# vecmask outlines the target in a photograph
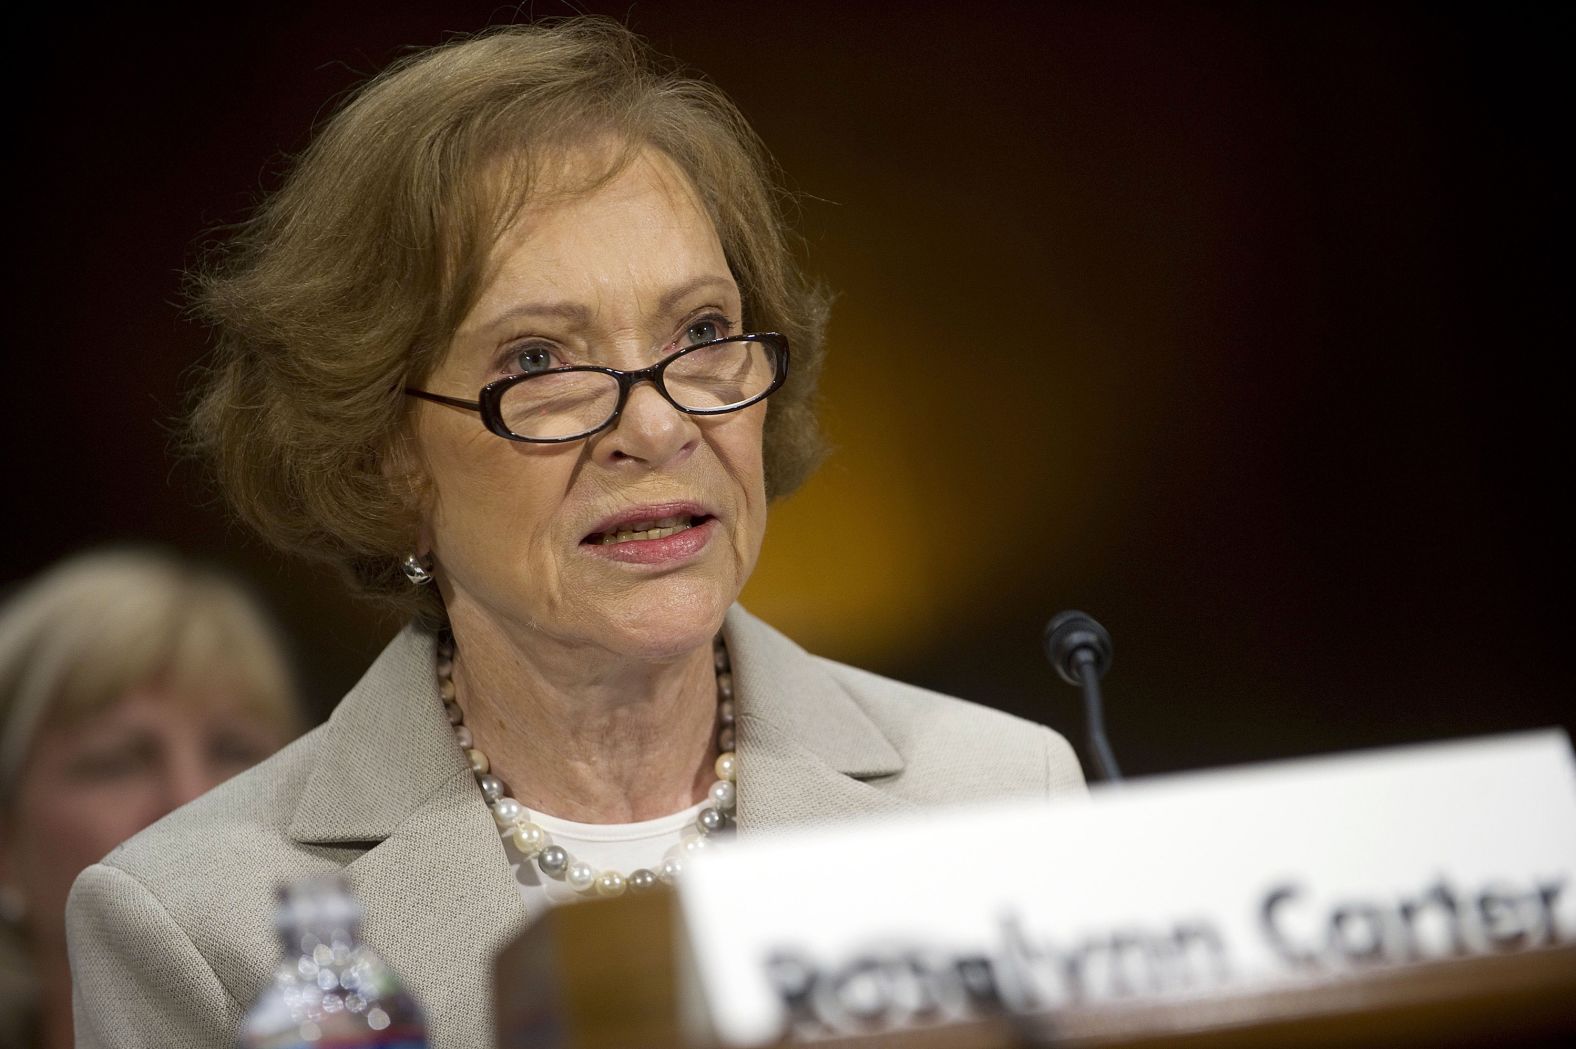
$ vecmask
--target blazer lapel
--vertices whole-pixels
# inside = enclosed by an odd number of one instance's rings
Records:
[[[792,641],[735,605],[729,612],[725,627],[737,700],[738,822],[741,833],[840,821],[863,816],[909,812],[917,807],[865,781],[902,772],[905,762],[889,740],[824,666]]]
[[[493,953],[524,929],[526,915],[495,825],[477,794],[470,768],[456,744],[436,692],[433,635],[413,625],[402,630],[338,707],[324,728],[318,756],[286,833],[302,844],[356,846],[368,849],[346,867],[347,880],[365,909],[364,933],[399,973],[425,973],[437,993],[423,1002],[432,1021],[446,1027],[492,1013],[487,982],[478,975],[489,971]],[[433,958],[433,943],[452,945],[445,958]]]
[[[286,831],[294,840],[313,843],[382,841],[466,764],[454,742],[437,696],[433,636],[413,624],[400,631],[335,710],[326,724],[313,768]]]
[[[349,865],[345,872],[353,892],[365,907],[364,935],[399,973],[425,973],[422,1004],[435,1035],[447,1035],[448,1044],[490,1044],[492,1005],[490,974],[495,954],[525,930],[526,912],[511,873],[496,826],[478,796],[468,765],[397,826],[389,837]]]

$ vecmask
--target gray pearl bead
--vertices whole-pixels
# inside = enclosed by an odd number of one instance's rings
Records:
[[[566,850],[560,846],[552,845],[542,851],[538,856],[537,862],[540,869],[545,873],[552,876],[561,876],[569,865],[569,857]]]
[[[478,784],[489,805],[503,797],[505,789],[501,780],[491,775],[484,775],[478,778]]]
[[[719,672],[716,679],[717,692],[720,699],[725,701],[733,699],[733,685],[731,672]]]
[[[704,833],[709,834],[721,829],[725,824],[724,815],[717,809],[710,806],[699,811],[696,822],[698,828]]]
[[[628,888],[634,892],[644,892],[655,888],[659,883],[657,875],[649,869],[641,868],[632,872],[627,879]]]

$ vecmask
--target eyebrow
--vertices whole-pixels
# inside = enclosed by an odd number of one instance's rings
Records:
[[[481,333],[490,333],[512,321],[534,318],[551,318],[582,328],[590,326],[592,311],[588,306],[576,302],[558,301],[521,304],[499,314],[480,328]],[[671,314],[683,300],[700,291],[712,289],[735,292],[734,280],[718,275],[708,274],[696,277],[674,286],[665,292],[658,301],[658,311],[664,315]]]

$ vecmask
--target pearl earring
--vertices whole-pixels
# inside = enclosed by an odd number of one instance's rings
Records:
[[[435,577],[429,565],[425,563],[414,554],[410,554],[405,556],[401,564],[402,571],[411,584],[419,586],[431,583]]]

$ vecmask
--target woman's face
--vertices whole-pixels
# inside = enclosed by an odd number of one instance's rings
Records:
[[[287,738],[283,730],[253,714],[225,687],[182,692],[152,684],[129,691],[105,709],[68,721],[46,723],[37,730],[0,838],[0,881],[25,904],[27,923],[40,947],[63,941],[66,896],[76,875],[140,829],[274,752]]]
[[[755,567],[767,516],[761,452],[766,403],[724,416],[698,417],[677,412],[648,382],[634,387],[616,424],[587,439],[557,445],[506,441],[487,431],[474,413],[424,402],[416,409],[417,448],[433,489],[420,546],[432,554],[451,619],[458,633],[480,628],[578,648],[587,644],[626,656],[655,661],[687,654],[709,639]],[[446,360],[424,385],[433,391],[471,399],[482,384],[507,375],[565,365],[594,364],[629,370],[644,368],[684,345],[741,332],[741,300],[717,234],[686,178],[663,155],[646,150],[613,179],[593,191],[526,208],[494,249],[489,281],[453,338]],[[579,159],[589,166],[601,158],[588,152]]]

